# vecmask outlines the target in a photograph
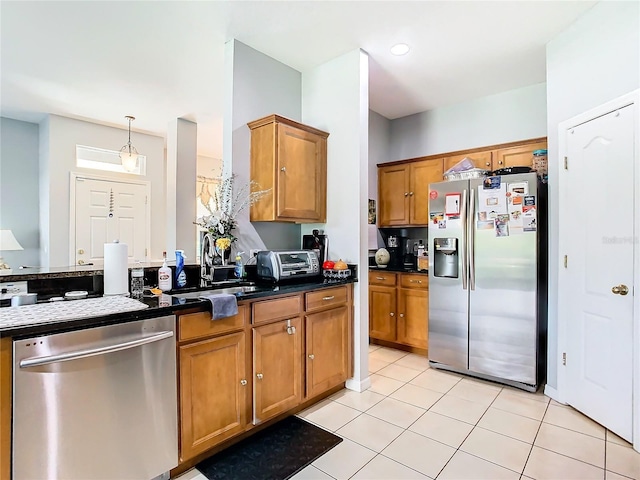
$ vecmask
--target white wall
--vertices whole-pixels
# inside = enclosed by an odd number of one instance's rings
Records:
[[[389,161],[399,160],[484,146],[546,136],[546,85],[542,83],[479,98],[470,101],[431,110],[391,121]],[[468,81],[473,82],[472,74]]]
[[[385,117],[375,112],[370,110],[369,115],[369,136],[368,189],[368,198],[376,200],[376,216],[379,212],[378,191],[378,179],[377,164],[390,161],[391,121]],[[375,230],[375,235],[377,242],[376,248],[384,246],[384,242],[379,232],[375,226],[368,226],[369,229]],[[373,253],[373,245],[369,245]]]
[[[21,265],[35,266],[39,265],[39,231],[38,227],[39,219],[39,183],[38,179],[39,163],[38,157],[39,147],[39,129],[37,124],[15,120],[2,117],[0,121],[0,186],[0,229],[10,229],[24,250],[20,251],[6,251],[0,252],[0,257],[15,270]]]
[[[327,148],[327,172],[328,184],[326,233],[329,237],[329,258],[341,258],[349,263],[357,263],[360,274],[358,283],[354,284],[354,378],[346,384],[351,388],[357,390],[367,389],[370,384],[368,369],[368,330],[367,223],[368,179],[368,127],[369,123],[368,94],[368,55],[360,50],[354,50],[302,74],[302,122],[330,133]]]
[[[236,181],[244,184],[248,183],[250,176],[250,131],[246,123],[271,114],[278,114],[296,121],[301,121],[301,73],[286,65],[236,40],[231,40],[225,44],[225,77],[226,97],[223,131],[223,169],[226,174],[232,171],[236,176]],[[238,219],[238,226],[236,251],[248,251],[252,248],[284,249],[301,247],[300,225],[266,222],[249,223],[249,210],[245,209]]]
[[[197,227],[194,223],[197,217],[195,198],[196,198],[197,144],[197,123],[179,118],[171,122],[168,127],[167,141],[166,198],[166,242],[167,258],[175,258],[174,253],[176,249],[184,250],[184,254],[189,263],[196,262]]]
[[[76,144],[118,151],[127,141],[127,128],[119,129],[50,114],[40,125],[40,151],[39,155],[40,175],[40,228],[41,238],[40,265],[46,267],[67,266],[72,264],[69,257],[70,171],[88,174],[94,173],[104,176],[107,172],[100,172],[76,167]],[[150,259],[161,259],[165,243],[165,189],[164,138],[133,132],[131,138],[133,144],[141,154],[147,156],[146,176],[110,173],[113,178],[133,178],[151,182],[151,246]]]
[[[557,236],[558,228],[557,206],[559,165],[558,150],[558,123],[640,87],[640,2],[611,2],[598,3],[547,45],[547,82],[549,166],[549,304],[548,371],[547,386],[557,388],[558,358],[561,354],[557,347],[557,295],[559,257]],[[632,192],[620,192],[624,196]]]

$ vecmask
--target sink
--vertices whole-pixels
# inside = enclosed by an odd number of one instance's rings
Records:
[[[191,292],[173,294],[172,296],[178,298],[193,299],[197,299],[204,296],[219,294],[241,294],[251,293],[260,290],[260,288],[256,286],[233,286],[235,287],[222,288],[207,290]]]

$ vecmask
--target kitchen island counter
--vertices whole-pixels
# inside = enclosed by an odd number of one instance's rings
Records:
[[[6,307],[0,309],[0,337],[20,337],[56,333],[97,326],[127,322],[187,311],[203,311],[210,308],[210,303],[206,300],[195,297],[189,298],[180,297],[180,293],[197,292],[198,289],[184,289],[157,296],[145,296],[138,301],[142,303],[138,309],[130,308],[126,310],[108,314],[98,311],[94,315],[90,313],[82,318],[56,320],[50,316],[45,316],[25,322],[17,322],[8,321],[11,309],[19,309],[26,307]],[[327,280],[319,278],[303,282],[277,285],[259,284],[250,292],[235,292],[238,302],[248,301],[312,290],[353,283],[356,279],[336,280]],[[215,293],[210,289],[199,289],[201,291]],[[72,302],[83,302],[87,300],[75,300]]]

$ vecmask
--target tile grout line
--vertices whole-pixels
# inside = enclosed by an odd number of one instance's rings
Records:
[[[549,400],[546,407],[539,425],[535,435],[532,442],[532,446],[525,462],[521,473],[521,478],[524,474],[524,472],[531,456],[535,442],[544,421],[544,417],[545,417],[548,410],[549,408],[550,402]]]
[[[454,453],[438,473],[435,478],[437,479],[456,454],[460,451],[460,448],[469,437],[478,425],[478,424],[503,390],[502,386],[491,403],[486,407],[484,412],[476,422],[473,427],[465,437],[456,449]],[[463,450],[463,452],[473,456],[476,456],[468,453]],[[487,459],[483,459],[481,460],[488,461]],[[493,463],[496,465],[493,461],[488,463]],[[437,413],[436,411],[432,413]],[[480,458],[479,456],[475,458]]]

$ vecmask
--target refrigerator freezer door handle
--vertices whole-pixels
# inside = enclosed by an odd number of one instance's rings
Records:
[[[460,250],[462,253],[461,257],[462,265],[462,279],[463,289],[467,290],[468,271],[467,238],[468,234],[467,223],[467,192],[466,188],[463,192],[461,215],[461,223],[463,227],[462,232],[462,244]]]
[[[475,215],[475,192],[471,189],[470,196],[470,206],[469,221],[467,226],[468,234],[468,248],[469,264],[470,290],[475,290]]]

